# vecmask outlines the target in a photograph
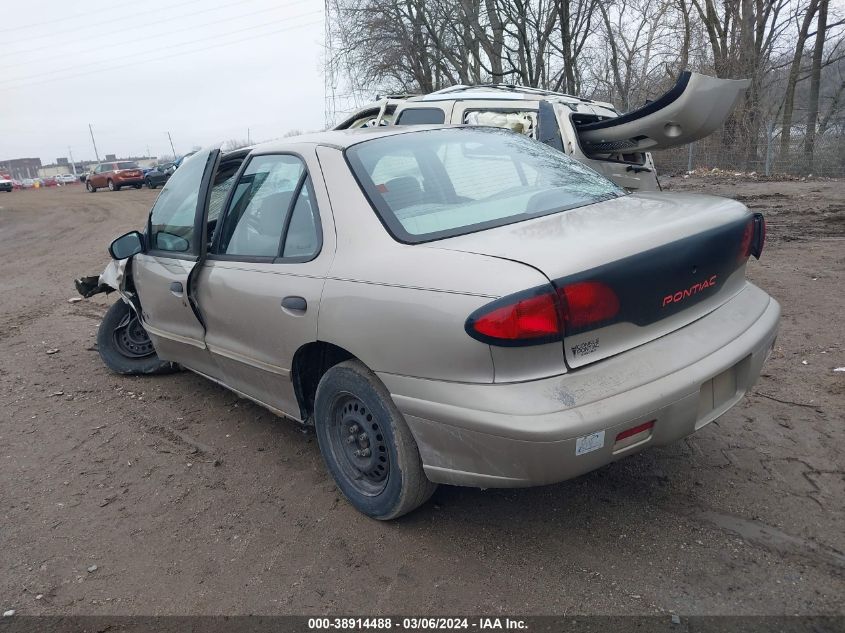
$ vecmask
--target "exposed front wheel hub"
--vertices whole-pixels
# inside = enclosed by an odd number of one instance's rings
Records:
[[[113,339],[117,348],[121,354],[130,358],[143,358],[153,355],[155,352],[153,345],[147,333],[134,311],[130,310],[128,314],[123,318],[113,332]]]

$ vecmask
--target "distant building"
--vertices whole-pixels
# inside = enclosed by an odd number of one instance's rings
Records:
[[[39,177],[39,171],[42,167],[41,158],[20,158],[4,161],[0,161],[0,172],[4,172],[10,174],[13,179],[21,180],[29,178],[35,178]]]

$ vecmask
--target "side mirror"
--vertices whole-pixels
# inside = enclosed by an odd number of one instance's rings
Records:
[[[132,231],[119,237],[113,241],[109,247],[109,252],[113,259],[119,260],[127,258],[144,251],[144,239],[142,234],[137,231]]]

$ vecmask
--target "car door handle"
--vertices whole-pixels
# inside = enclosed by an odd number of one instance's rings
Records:
[[[298,296],[288,296],[283,299],[281,303],[282,308],[292,311],[301,312],[305,312],[307,309],[307,302],[305,298]]]
[[[181,282],[172,282],[170,285],[170,292],[180,297],[183,293],[183,286]]]

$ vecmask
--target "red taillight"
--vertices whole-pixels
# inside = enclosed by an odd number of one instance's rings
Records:
[[[748,220],[745,226],[737,256],[737,260],[741,262],[749,257],[752,243],[754,236],[755,222],[753,217]]]
[[[753,255],[757,260],[761,256],[765,242],[766,234],[766,224],[764,216],[759,213],[755,213],[753,217],[749,219],[745,227],[738,252],[737,259],[741,262]]]
[[[594,281],[587,281],[570,284],[558,290],[562,303],[562,316],[567,330],[580,328],[612,319],[619,313],[619,300],[612,288],[602,282]]]
[[[568,335],[612,319],[618,314],[620,305],[616,293],[606,284],[596,281],[586,281],[566,285],[555,292],[551,289],[530,295],[522,293],[501,299],[474,312],[466,322],[466,331],[476,339],[495,345],[529,345],[559,340],[564,333]]]
[[[560,330],[557,303],[554,293],[549,292],[508,302],[503,305],[492,304],[473,314],[467,322],[467,332],[477,338],[493,343],[515,343],[521,341],[534,342],[538,339],[554,338],[560,336]]]
[[[754,239],[751,245],[750,254],[759,259],[762,253],[765,244],[766,232],[767,231],[765,217],[761,214],[757,213],[754,217],[755,234]]]

